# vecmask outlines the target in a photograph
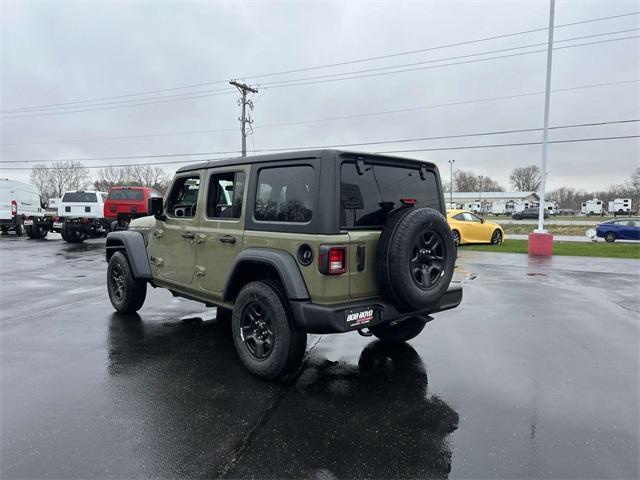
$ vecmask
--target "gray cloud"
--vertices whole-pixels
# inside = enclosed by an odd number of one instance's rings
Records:
[[[547,26],[548,2],[246,2],[240,3],[2,2],[2,109],[88,99],[253,75],[420,48]],[[538,91],[544,88],[545,53],[538,53],[505,59],[315,85],[262,89],[256,98],[255,131],[248,148],[317,145],[442,135],[517,128],[541,127],[543,96],[529,97],[355,119],[273,128],[259,128],[263,125]],[[0,121],[3,143],[57,139],[78,139],[238,127],[236,95],[219,96],[128,108]],[[550,146],[548,188],[564,185],[596,189],[623,181],[639,163],[639,144],[633,140]],[[2,160],[79,157],[239,149],[239,134],[232,132],[95,142],[77,142],[2,147]],[[637,39],[555,51],[553,88],[635,79],[640,71]],[[553,94],[551,108],[551,125],[634,118],[640,114],[638,83]],[[448,177],[447,160],[455,157],[457,167],[489,175],[505,185],[511,168],[540,162],[540,146],[414,153],[405,155],[435,161]],[[403,57],[279,77],[294,78],[435,59],[546,41],[546,32],[536,33]],[[558,2],[555,22],[559,24],[638,10],[638,2]],[[444,140],[365,148],[371,151],[395,148],[431,148],[473,144],[539,141],[541,133],[533,133],[470,139]],[[556,39],[638,27],[638,17],[629,17],[557,29]],[[639,134],[637,124],[552,131],[551,139]],[[26,179],[29,173],[3,170],[0,175]]]

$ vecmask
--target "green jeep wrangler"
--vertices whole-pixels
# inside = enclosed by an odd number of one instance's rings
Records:
[[[113,307],[121,313],[135,312],[143,306],[148,285],[169,289],[175,295],[218,307],[218,318],[230,317],[233,338],[240,361],[254,374],[269,379],[283,376],[298,368],[305,353],[308,333],[322,334],[355,331],[397,343],[418,336],[433,313],[457,307],[462,300],[462,288],[450,285],[457,251],[445,215],[445,205],[438,168],[429,162],[332,150],[320,150],[202,162],[179,169],[164,199],[149,198],[149,216],[133,220],[128,230],[108,233],[106,247],[108,292]]]

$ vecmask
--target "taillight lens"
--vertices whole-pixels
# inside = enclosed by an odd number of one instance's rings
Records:
[[[12,216],[16,216],[17,214],[17,204],[16,200],[12,200],[11,203],[11,214]]]
[[[343,246],[321,246],[318,258],[318,267],[320,272],[326,275],[337,275],[345,273],[347,270],[347,249]]]

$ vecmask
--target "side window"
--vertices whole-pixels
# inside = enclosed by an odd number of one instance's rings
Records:
[[[215,174],[210,177],[207,204],[207,217],[212,218],[218,218],[235,219],[240,218],[242,210],[242,203],[244,190],[245,172],[224,172],[226,173]]]
[[[470,222],[479,222],[480,220],[478,217],[470,213],[466,212],[463,213],[464,217],[464,220]]]
[[[459,213],[453,217],[454,219],[459,221],[463,221],[465,220],[464,215],[463,213]]]
[[[173,186],[167,201],[167,213],[170,217],[187,218],[191,218],[195,216],[197,204],[198,194],[200,186],[200,177],[197,175],[178,178]]]
[[[309,166],[288,166],[284,167],[263,168],[259,172],[254,213],[255,219],[259,221],[291,222],[296,223],[305,223],[311,220],[313,212],[313,207],[315,176],[313,168]]]

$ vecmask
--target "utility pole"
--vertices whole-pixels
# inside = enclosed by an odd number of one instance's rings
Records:
[[[455,163],[455,159],[452,159],[448,161],[450,165],[450,208],[454,208],[453,205],[452,197],[453,191],[453,163]]]
[[[554,32],[554,18],[555,0],[550,0],[547,58],[544,115],[541,169],[540,200],[539,206],[538,229],[534,231],[537,233],[547,233],[544,229],[544,213],[546,209],[545,205],[546,171],[548,139],[548,131],[550,100],[550,94],[552,63],[553,40]]]
[[[241,133],[242,157],[246,157],[246,125],[252,123],[252,121],[247,113],[247,107],[251,110],[253,110],[253,102],[247,99],[247,92],[256,93],[258,90],[242,83],[232,80],[229,83],[237,88],[241,94],[241,98],[237,101],[241,108],[241,117],[238,119],[241,123]]]
[[[482,216],[483,207],[482,202],[482,191],[483,177],[481,174],[479,177],[479,194],[480,212]]]

